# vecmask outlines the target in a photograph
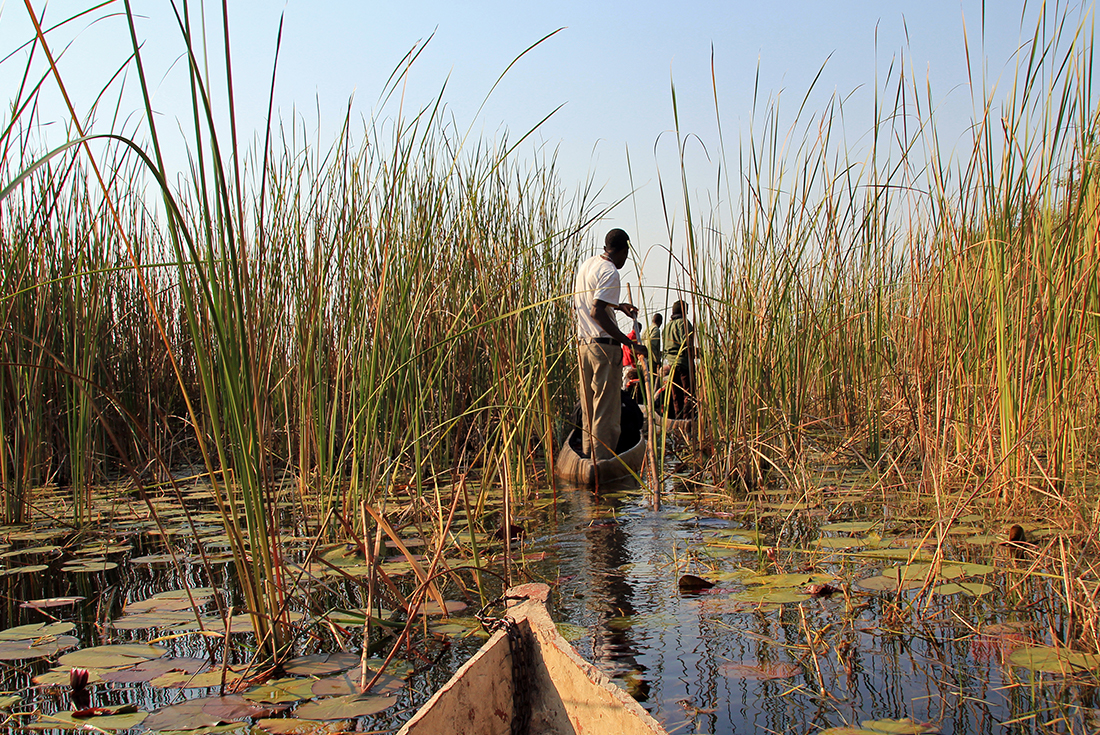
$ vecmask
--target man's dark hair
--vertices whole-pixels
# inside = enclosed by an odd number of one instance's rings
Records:
[[[654,315],[652,320],[654,325],[658,327],[662,325],[663,321],[663,317],[661,313],[657,311]]]
[[[687,311],[687,303],[681,300],[674,303],[672,307],[672,318],[683,317]]]
[[[617,252],[630,247],[630,240],[628,234],[622,229],[616,228],[609,231],[605,237],[605,241],[604,250],[609,253]]]

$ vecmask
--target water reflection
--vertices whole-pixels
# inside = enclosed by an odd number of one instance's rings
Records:
[[[721,553],[723,540],[750,526],[738,518],[715,518],[670,501],[662,511],[652,512],[641,493],[624,495],[577,490],[559,496],[555,529],[544,538],[558,564],[556,619],[584,627],[588,634],[575,643],[580,653],[636,696],[670,732],[731,735],[738,732],[809,733],[839,726],[857,728],[864,722],[913,720],[934,731],[962,735],[1042,732],[1033,713],[1054,709],[1072,732],[1092,732],[1086,723],[1099,718],[1093,688],[1067,685],[1063,691],[1035,684],[998,655],[972,655],[974,621],[999,618],[997,599],[1013,602],[1002,579],[1002,596],[971,600],[931,596],[918,615],[894,629],[882,624],[899,601],[888,596],[855,592],[793,604],[745,603],[735,599],[750,586],[739,580],[762,569],[754,550]],[[721,579],[717,587],[695,597],[678,594],[677,578],[684,571]],[[806,554],[848,582],[878,571],[890,562],[866,561],[848,569]],[[772,679],[768,670],[795,666],[792,674]],[[1040,593],[1026,593],[1023,599],[1044,599]]]
[[[622,680],[630,694],[639,702],[649,699],[650,685],[645,676],[646,667],[638,661],[638,652],[633,634],[634,618],[638,613],[634,605],[634,592],[627,575],[632,560],[628,548],[628,534],[621,515],[623,503],[619,495],[583,493],[580,502],[584,516],[592,519],[584,531],[590,564],[587,572],[596,619],[593,635],[593,659],[604,671]]]
[[[605,488],[599,495],[583,488],[570,491],[565,499],[567,526],[562,535],[563,573],[585,599],[584,613],[576,617],[586,622],[592,631],[590,660],[606,673],[619,681],[636,700],[644,702],[649,699],[651,686],[646,674],[648,668],[639,661],[638,644],[635,636],[636,594],[630,580],[629,569],[638,560],[632,559],[626,507],[621,495]]]

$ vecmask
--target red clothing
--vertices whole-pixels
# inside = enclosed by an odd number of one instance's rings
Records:
[[[633,348],[622,344],[621,350],[622,348],[623,359],[622,363],[623,367],[635,367],[636,365]],[[637,339],[636,330],[632,330],[626,335],[632,342]]]

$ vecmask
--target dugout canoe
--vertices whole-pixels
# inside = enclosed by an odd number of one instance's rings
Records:
[[[658,438],[662,431],[678,439],[689,440],[695,425],[695,420],[691,418],[685,419],[674,419],[658,414],[654,416],[654,433]]]
[[[614,457],[594,461],[581,453],[581,436],[579,430],[573,429],[560,448],[555,463],[555,475],[561,480],[570,484],[582,486],[594,485],[598,481],[602,483],[609,483],[629,477],[635,477],[640,474],[646,451],[646,442],[644,434],[639,434],[635,444]]]
[[[653,430],[655,437],[659,437],[662,432],[676,439],[690,440],[695,426],[695,421],[694,417],[689,418],[675,419],[666,415],[664,411],[669,409],[664,394],[663,387],[655,393],[652,409]],[[644,405],[641,409],[645,415],[649,415],[648,409]]]
[[[668,735],[664,728],[634,700],[580,655],[558,632],[545,607],[549,586],[538,583],[511,588],[508,592],[509,606],[506,617],[513,625],[511,635],[506,627],[497,630],[473,657],[403,726],[397,735],[511,735],[514,718],[529,719],[518,731],[542,735]]]
[[[639,477],[645,458],[647,447],[644,418],[640,406],[624,391],[622,395],[621,433],[616,456],[594,461],[583,453],[580,405],[575,407],[567,423],[569,431],[559,450],[555,461],[554,472],[558,479],[570,485],[589,486],[599,483],[609,483],[629,477]]]

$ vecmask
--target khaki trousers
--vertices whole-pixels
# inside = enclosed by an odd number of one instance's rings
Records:
[[[597,459],[613,458],[621,430],[622,349],[618,344],[596,344],[580,344],[578,349],[580,380],[580,394],[583,418],[583,449],[588,456]]]

